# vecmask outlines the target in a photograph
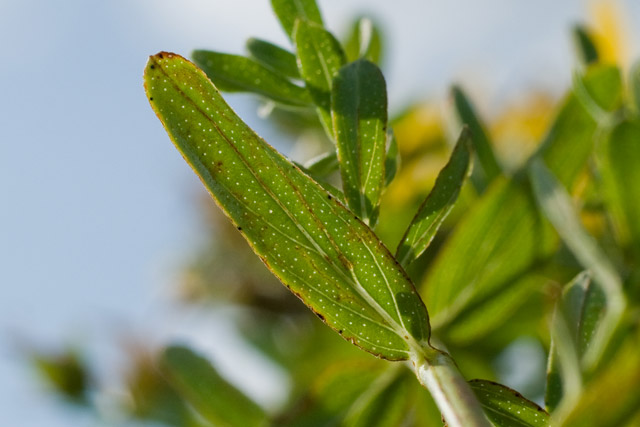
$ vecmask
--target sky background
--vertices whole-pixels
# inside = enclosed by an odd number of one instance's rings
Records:
[[[176,151],[149,106],[142,88],[142,72],[148,56],[164,49],[186,55],[196,47],[241,54],[245,40],[252,35],[286,45],[285,38],[266,0],[133,0],[90,1],[0,0],[0,33],[4,55],[0,65],[0,400],[0,425],[41,426],[96,425],[92,416],[66,410],[41,389],[19,351],[26,345],[55,349],[71,343],[84,346],[109,377],[117,378],[121,361],[122,336],[132,340],[140,338],[159,344],[178,339],[192,342],[262,404],[275,404],[282,399],[286,380],[276,368],[246,351],[234,334],[225,313],[185,312],[171,304],[171,288],[183,264],[200,244],[203,226],[195,204],[201,185]],[[486,115],[533,87],[559,94],[569,86],[574,58],[570,36],[570,25],[590,19],[588,2],[578,0],[519,2],[508,0],[393,0],[318,0],[329,28],[342,35],[352,17],[365,11],[382,24],[387,38],[386,74],[391,109],[399,110],[408,100],[443,99],[451,82],[462,82]],[[251,97],[238,95],[229,100],[244,119],[276,147],[280,136],[258,119]],[[640,29],[640,1],[622,1],[628,26]],[[639,38],[637,31],[630,33],[636,59]],[[283,386],[273,391],[271,382]]]

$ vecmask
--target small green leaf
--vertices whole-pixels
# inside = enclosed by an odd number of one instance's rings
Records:
[[[455,86],[451,89],[458,121],[463,125],[467,125],[471,132],[473,145],[478,161],[472,176],[472,181],[479,192],[483,192],[486,188],[497,176],[501,175],[501,169],[494,153],[484,125],[474,109],[472,104],[459,86]]]
[[[384,169],[386,149],[387,106],[386,84],[383,75],[376,65],[366,60],[358,60],[342,68],[333,81],[332,100],[333,128],[334,126],[344,192],[349,206],[365,223],[373,227],[377,219],[380,199],[385,183],[385,173]]]
[[[573,37],[575,46],[580,62],[585,66],[597,63],[599,59],[599,55],[589,30],[585,27],[581,25],[576,25],[573,29]]]
[[[322,123],[331,139],[334,139],[333,125],[331,115],[331,96],[333,79],[346,61],[345,55],[339,43],[333,35],[320,26],[304,20],[298,20],[295,27],[294,38],[297,54],[299,71],[316,106]]]
[[[471,169],[472,138],[469,130],[464,128],[447,164],[440,172],[431,192],[419,208],[417,213],[401,240],[396,253],[396,259],[405,267],[419,257],[428,247],[442,223],[453,207],[463,184]]]
[[[193,60],[208,76],[220,90],[231,92],[252,92],[282,104],[298,107],[309,106],[311,101],[308,92],[303,88],[292,83],[282,76],[252,59],[241,56],[201,50],[197,50],[192,53]]]
[[[314,177],[325,177],[338,170],[339,166],[338,156],[336,151],[331,151],[326,153],[325,153],[311,159],[304,164],[304,168]]]
[[[375,63],[379,65],[382,54],[382,39],[379,28],[367,17],[362,17],[355,20],[353,24],[348,38],[344,45],[346,54],[349,61],[354,61],[358,59],[363,58]]]
[[[472,380],[470,383],[471,387],[483,408],[487,416],[494,426],[499,427],[545,427],[549,426],[549,414],[533,402],[525,398],[519,393],[503,385],[485,380]]]
[[[400,167],[401,158],[400,157],[396,138],[395,134],[391,128],[387,128],[387,144],[385,166],[385,186],[389,186],[395,177],[397,172]]]
[[[210,422],[217,426],[237,427],[242,426],[260,426],[266,424],[266,416],[263,410],[254,402],[220,376],[209,361],[185,347],[173,346],[167,348],[162,355],[161,366],[169,381],[186,401],[192,405],[200,415]]]
[[[545,403],[549,410],[554,410],[558,405],[566,389],[573,394],[579,392],[582,382],[581,361],[594,337],[606,307],[605,296],[599,287],[591,281],[591,275],[587,272],[582,272],[567,285],[560,300],[557,305],[553,323],[552,336],[552,348],[550,352]]]
[[[263,65],[284,76],[296,79],[301,79],[300,74],[298,69],[296,56],[292,53],[278,46],[263,40],[254,38],[250,38],[246,44],[247,49],[251,57]]]
[[[272,7],[287,35],[293,40],[295,23],[297,19],[312,22],[322,27],[323,25],[321,14],[315,0],[271,0]]]
[[[625,247],[630,246],[640,258],[640,198],[640,147],[640,120],[626,120],[614,127],[604,145],[603,155],[604,159],[604,166],[601,170],[606,189],[608,204],[616,227],[616,231],[621,244]]]
[[[202,72],[182,57],[169,53],[160,53],[150,58],[145,74],[145,85],[151,104],[176,146],[201,179],[213,197],[245,237],[255,252],[279,279],[326,323],[354,344],[380,357],[392,360],[406,360],[412,351],[422,352],[427,349],[430,332],[426,308],[406,274],[372,231],[326,191],[260,138],[237,116]]]

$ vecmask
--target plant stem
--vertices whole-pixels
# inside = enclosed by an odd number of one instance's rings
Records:
[[[459,371],[452,358],[444,352],[437,351],[427,359],[422,354],[412,360],[418,379],[423,386],[429,390],[449,427],[491,427],[479,403],[470,387]]]

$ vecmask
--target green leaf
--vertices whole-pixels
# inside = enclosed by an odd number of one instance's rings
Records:
[[[465,94],[459,86],[453,86],[452,91],[456,115],[460,123],[469,127],[472,135],[471,139],[478,161],[472,176],[472,181],[479,192],[483,192],[492,181],[501,174],[501,169],[494,153],[484,125],[475,111],[473,106]]]
[[[622,288],[622,282],[615,268],[599,247],[597,243],[587,232],[583,227],[577,214],[572,205],[570,196],[540,159],[536,159],[530,164],[529,171],[535,196],[541,209],[552,224],[561,238],[582,266],[588,269],[592,272],[594,280],[601,286],[606,296],[607,304],[606,316],[602,319],[595,341],[591,348],[591,354],[586,356],[585,364],[590,368],[597,362],[607,342],[617,325],[625,308],[626,303]]]
[[[263,65],[284,76],[296,79],[301,79],[300,74],[298,69],[296,56],[292,53],[278,46],[263,40],[254,38],[250,38],[246,44],[247,49],[251,57]]]
[[[379,65],[382,54],[382,39],[379,28],[367,17],[360,17],[353,22],[349,36],[344,45],[346,54],[349,61],[354,61],[358,59],[363,58],[375,63]]]
[[[338,170],[339,166],[338,156],[336,151],[329,151],[331,152],[324,153],[318,156],[311,159],[304,164],[304,167],[312,176],[325,177]]]
[[[614,127],[604,145],[603,155],[604,165],[602,169],[602,174],[605,185],[609,207],[613,217],[620,242],[623,246],[631,246],[637,256],[640,257],[640,198],[640,172],[640,120],[626,120]]]
[[[305,89],[292,83],[282,76],[252,59],[241,56],[201,50],[197,50],[192,53],[192,57],[195,62],[208,76],[220,90],[231,92],[251,92],[265,97],[279,103],[296,107],[302,107],[309,106],[311,101],[309,94]]]
[[[468,129],[464,128],[447,164],[440,172],[432,190],[419,209],[400,242],[396,254],[396,259],[405,267],[419,257],[427,248],[433,239],[440,226],[455,204],[461,188],[471,169],[471,135]]]
[[[637,415],[640,407],[640,356],[640,338],[637,327],[629,330],[625,341],[620,349],[611,358],[601,372],[587,384],[578,401],[570,408],[560,414],[554,413],[553,425],[568,427],[597,426],[636,426],[632,422]]]
[[[388,369],[375,379],[351,406],[344,420],[341,425],[348,427],[367,427],[371,426],[384,427],[395,427],[403,424],[403,419],[407,418],[407,395],[409,391],[409,381],[415,381],[415,377],[401,365],[396,365]]]
[[[386,85],[383,75],[376,65],[366,60],[358,60],[342,68],[333,81],[332,100],[332,113],[344,192],[350,209],[365,222],[373,227],[377,219],[380,200],[385,182],[385,169],[387,114],[387,104]]]
[[[589,30],[585,27],[581,25],[576,25],[573,29],[573,37],[576,50],[580,61],[584,66],[588,66],[592,64],[597,63],[599,59],[599,55]]]
[[[385,186],[389,186],[395,177],[397,172],[400,167],[401,158],[400,157],[396,138],[395,134],[391,128],[387,128],[387,148],[385,164]]]
[[[541,209],[552,224],[565,243],[583,266],[591,270],[595,280],[599,282],[605,290],[620,293],[621,286],[621,280],[615,268],[598,246],[596,242],[584,229],[578,216],[573,207],[570,196],[540,159],[535,159],[530,165],[529,172],[535,197]]]
[[[294,29],[296,20],[302,20],[314,23],[322,27],[323,25],[321,14],[315,0],[271,0],[272,7],[287,35],[293,40],[294,38]]]
[[[166,348],[162,356],[161,365],[169,381],[188,403],[192,405],[200,415],[210,422],[217,426],[237,427],[242,426],[260,426],[266,424],[266,415],[262,409],[240,391],[221,377],[209,362],[186,347],[173,346]]]
[[[537,263],[545,260],[553,251],[556,239],[549,227],[540,217],[525,174],[518,173],[510,181],[499,176],[463,217],[438,253],[423,281],[433,328],[442,328],[453,322],[466,307],[475,305],[479,311],[483,307],[477,303],[511,286]],[[538,151],[553,172],[566,187],[570,188],[591,154],[598,127],[595,121],[574,94],[570,94],[565,100],[544,142]],[[615,107],[620,97],[619,74],[615,68],[598,66],[589,69],[583,79],[585,85],[601,96],[595,97],[602,107]]]
[[[549,414],[533,402],[525,398],[519,393],[503,385],[485,380],[472,380],[470,383],[471,387],[482,406],[487,416],[494,426],[499,427],[545,427],[549,426]]]
[[[550,352],[545,403],[549,410],[553,410],[557,407],[567,387],[570,393],[578,393],[582,383],[581,360],[594,337],[606,307],[605,297],[600,288],[593,283],[589,272],[582,272],[569,283],[564,290],[561,298],[557,304],[553,322],[552,337],[552,348]]]
[[[331,115],[331,96],[333,79],[346,61],[345,55],[339,43],[333,35],[320,26],[304,20],[297,20],[293,37],[296,48],[300,73],[311,96],[317,107],[318,113],[322,123],[331,139],[334,139],[333,125]]]
[[[377,356],[392,360],[407,360],[411,351],[423,351],[430,334],[427,312],[413,285],[388,251],[371,230],[315,182],[255,134],[231,109],[203,73],[182,57],[168,53],[161,53],[150,58],[145,74],[145,85],[151,104],[176,146],[201,179],[215,200],[242,233],[256,253],[278,278],[325,322],[352,343]]]
[[[637,61],[631,69],[630,74],[630,90],[631,94],[632,104],[635,109],[636,115],[640,115],[640,61]]]

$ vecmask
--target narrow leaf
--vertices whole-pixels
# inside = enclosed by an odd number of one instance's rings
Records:
[[[250,38],[246,44],[247,49],[251,57],[263,65],[270,68],[274,71],[286,77],[297,79],[301,78],[298,70],[296,56],[292,53],[278,46],[263,40],[254,38]]]
[[[310,172],[313,176],[325,177],[338,170],[339,166],[338,156],[336,151],[332,151],[325,153],[311,159],[304,164],[305,169]]]
[[[303,88],[292,83],[282,76],[252,59],[241,56],[201,50],[197,50],[192,53],[193,61],[204,71],[220,90],[231,92],[252,92],[282,104],[299,107],[308,106],[311,101],[308,92]]]
[[[573,29],[573,35],[575,47],[580,61],[584,66],[587,66],[596,63],[599,59],[599,55],[594,42],[592,36],[587,28],[581,25],[576,25]]]
[[[427,248],[433,239],[438,229],[453,207],[456,201],[465,179],[470,173],[472,136],[466,127],[462,132],[447,164],[440,172],[432,190],[420,207],[416,215],[401,240],[396,253],[396,259],[405,267],[419,257]]]
[[[561,238],[579,262],[592,272],[594,280],[601,286],[606,296],[607,304],[607,311],[601,323],[594,343],[591,347],[591,355],[587,355],[586,365],[592,367],[598,359],[621,317],[625,307],[626,303],[622,290],[622,282],[614,267],[592,237],[584,229],[577,214],[572,205],[570,196],[539,158],[531,163],[529,170],[535,197],[541,209],[547,218],[551,222]]]
[[[171,384],[194,409],[207,420],[217,426],[227,426],[231,427],[244,426],[257,426],[264,425],[266,418],[264,411],[254,402],[220,376],[207,359],[196,354],[188,348],[177,346],[171,346],[164,351],[161,362],[162,368]]]
[[[561,298],[557,304],[552,331],[552,348],[550,352],[545,403],[550,410],[554,410],[565,393],[577,395],[582,383],[581,361],[591,343],[606,308],[605,296],[597,285],[591,281],[591,275],[587,272],[582,272],[565,287]]]
[[[392,360],[407,360],[411,351],[420,351],[427,346],[430,332],[426,310],[412,283],[371,229],[361,222],[321,187],[261,139],[234,113],[204,74],[184,58],[171,53],[161,53],[150,58],[145,74],[145,85],[151,104],[176,146],[201,179],[213,197],[245,237],[253,249],[278,278],[325,322],[352,343],[380,357]]]
[[[387,148],[385,164],[385,186],[389,186],[395,177],[397,172],[400,167],[400,161],[401,161],[399,153],[398,146],[395,134],[391,128],[387,128]]]
[[[333,35],[320,26],[304,20],[298,20],[295,27],[294,38],[297,54],[300,73],[311,96],[316,106],[322,123],[331,139],[334,139],[333,125],[331,115],[331,95],[333,79],[346,61],[345,55],[339,43]]]
[[[358,60],[342,68],[333,82],[332,99],[333,127],[334,126],[344,192],[349,206],[366,224],[374,225],[377,219],[380,199],[385,182],[386,129],[387,125],[387,103],[386,86],[383,75],[376,65],[366,60]]]
[[[501,174],[501,169],[496,158],[484,125],[475,111],[473,106],[465,94],[459,86],[453,86],[452,91],[456,114],[460,123],[469,127],[472,135],[472,142],[479,162],[474,170],[474,175],[472,178],[474,185],[480,192],[484,192],[485,188],[498,176]]]
[[[272,7],[287,35],[293,40],[294,27],[297,19],[314,23],[322,27],[323,25],[321,14],[315,0],[271,0]]]
[[[480,402],[487,416],[494,426],[501,427],[545,427],[549,426],[549,414],[533,402],[525,398],[519,393],[503,385],[485,380],[472,380],[470,383],[472,389]]]
[[[344,45],[346,54],[349,61],[354,61],[358,59],[363,58],[375,63],[379,65],[382,54],[382,39],[379,28],[367,17],[360,17],[353,24],[348,38]]]

